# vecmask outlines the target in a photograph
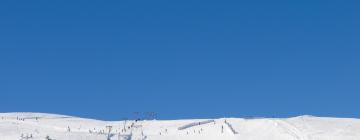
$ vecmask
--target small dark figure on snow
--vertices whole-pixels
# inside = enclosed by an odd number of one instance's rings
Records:
[[[45,138],[47,140],[54,140],[56,139],[51,139],[50,136],[47,135]]]

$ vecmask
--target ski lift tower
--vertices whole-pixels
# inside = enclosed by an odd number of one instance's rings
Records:
[[[108,128],[108,133],[107,140],[110,140],[112,128],[112,126],[106,126],[107,130]]]

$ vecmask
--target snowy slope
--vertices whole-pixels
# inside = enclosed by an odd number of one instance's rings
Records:
[[[48,135],[48,139],[65,140],[104,140],[108,139],[115,140],[360,140],[360,120],[347,118],[327,118],[308,116],[303,116],[285,119],[266,118],[256,119],[231,118],[211,119],[185,120],[160,121],[156,120],[146,121],[103,121],[79,118],[70,116],[59,115],[38,113],[0,113],[0,140],[45,140]]]

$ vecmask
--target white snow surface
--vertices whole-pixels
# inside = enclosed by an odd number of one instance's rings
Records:
[[[290,118],[230,118],[208,119],[169,120],[145,120],[137,121],[133,120],[121,121],[104,121],[61,115],[38,113],[0,113],[0,140],[44,140],[48,139],[55,140],[360,140],[360,119],[319,117],[309,116],[302,116]]]

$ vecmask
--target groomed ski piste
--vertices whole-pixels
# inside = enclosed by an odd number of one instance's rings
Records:
[[[0,140],[360,140],[360,120],[349,118],[331,118],[325,117],[303,116],[288,118],[230,118],[208,119],[169,120],[138,120],[116,121],[104,121],[60,115],[39,113],[0,113]]]

